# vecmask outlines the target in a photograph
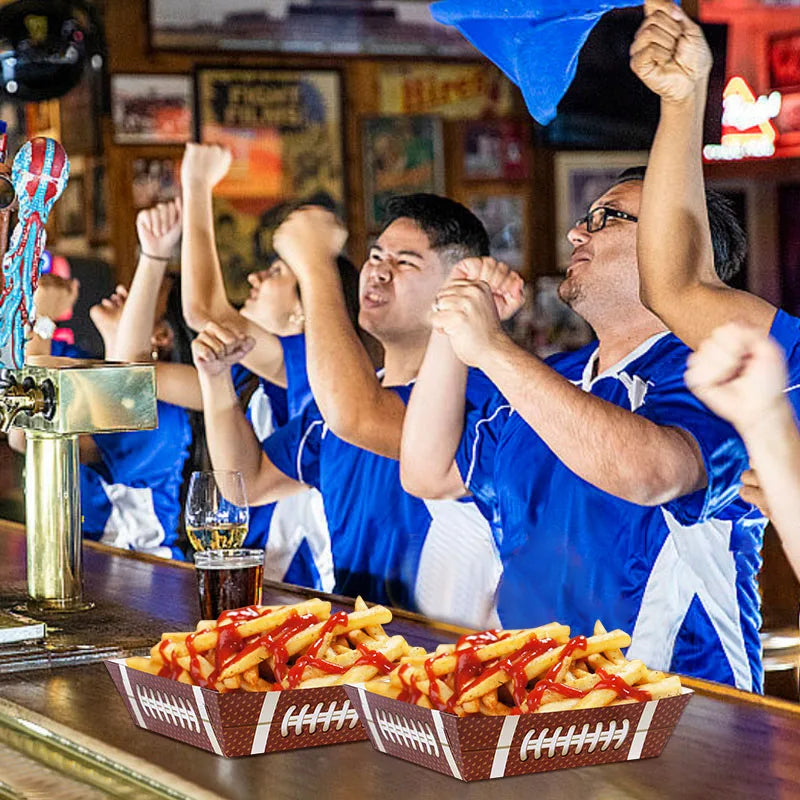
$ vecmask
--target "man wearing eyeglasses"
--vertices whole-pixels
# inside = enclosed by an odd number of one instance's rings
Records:
[[[633,634],[629,657],[640,658],[653,668],[673,670],[759,692],[762,687],[757,589],[758,544],[766,520],[737,495],[739,472],[747,465],[743,444],[730,425],[712,414],[687,389],[682,378],[689,351],[640,301],[636,244],[642,172],[627,173],[600,197],[567,234],[574,250],[558,294],[596,331],[597,341],[578,351],[541,360],[515,345],[502,330],[492,295],[477,265],[472,273],[465,267],[438,292],[433,319],[434,331],[406,413],[401,453],[401,474],[406,491],[428,498],[457,497],[469,492],[497,529],[504,574],[497,598],[502,626],[515,629],[556,619],[571,626],[574,633],[591,633],[596,618]],[[478,407],[465,402],[466,367],[480,368],[497,387]],[[717,225],[718,253],[731,252],[735,226]],[[717,267],[732,268],[720,257]]]

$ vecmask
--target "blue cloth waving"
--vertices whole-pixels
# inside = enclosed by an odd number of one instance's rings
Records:
[[[432,16],[439,22],[456,27],[464,37],[493,62],[521,89],[530,113],[541,124],[546,125],[556,116],[557,106],[574,78],[580,51],[591,31],[602,16],[610,10],[642,5],[640,0],[505,0],[442,0],[431,5]]]

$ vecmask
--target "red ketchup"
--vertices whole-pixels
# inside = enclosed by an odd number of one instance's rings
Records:
[[[609,673],[602,669],[598,669],[597,672],[601,679],[593,688],[593,690],[606,689],[610,689],[614,691],[619,699],[631,699],[641,702],[645,702],[651,700],[651,695],[647,692],[629,685],[618,675]]]
[[[519,704],[524,698],[528,680],[525,670],[529,662],[546,652],[558,646],[555,640],[548,638],[541,639],[533,638],[511,656],[497,661],[467,685],[462,688],[464,692],[491,676],[501,671],[505,672],[511,680],[513,685],[513,694],[515,703]]]
[[[585,696],[588,692],[560,683],[545,678],[537,682],[533,690],[527,696],[528,711],[532,712],[538,709],[542,703],[543,697],[546,691],[552,691],[566,698],[580,698]]]
[[[253,605],[235,609],[227,610],[222,612],[217,619],[218,626],[226,625],[228,622],[237,623],[265,616],[271,612],[271,609],[259,609],[258,606]]]
[[[176,681],[182,672],[182,668],[178,663],[176,651],[173,649],[172,655],[166,656],[166,648],[171,644],[169,640],[165,639],[159,644],[159,651],[163,665],[157,674],[161,677],[165,677]]]
[[[229,666],[263,646],[274,658],[273,672],[276,681],[280,682],[286,675],[288,671],[287,666],[289,655],[286,649],[286,645],[293,636],[319,622],[318,618],[312,614],[299,616],[295,612],[281,625],[274,630],[256,638],[246,646],[225,665]]]
[[[346,611],[341,611],[330,616],[321,629],[319,634],[319,638],[311,645],[307,651],[307,655],[313,657],[317,657],[325,638],[326,634],[331,632],[337,627],[343,625],[347,625],[348,621],[348,615]]]
[[[397,699],[414,704],[423,696],[423,692],[418,689],[416,683],[417,683],[416,676],[412,675],[409,679],[406,679],[406,674],[409,669],[412,669],[407,663],[399,669],[398,675],[404,688],[399,694]]]
[[[339,665],[308,655],[299,658],[295,664],[289,670],[287,676],[287,681],[290,688],[295,688],[300,682],[306,667],[311,667],[316,668],[328,674],[344,674],[351,667],[346,665]]]
[[[370,649],[361,644],[356,646],[361,655],[354,664],[353,666],[369,665],[374,667],[378,670],[379,674],[388,674],[393,670],[395,665],[380,651]]]
[[[567,658],[573,655],[576,650],[585,650],[588,645],[586,637],[581,635],[570,639],[564,646],[561,654],[557,662],[547,672],[545,679],[552,681],[556,679]]]

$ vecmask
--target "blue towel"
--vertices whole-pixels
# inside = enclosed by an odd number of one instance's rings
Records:
[[[442,0],[431,5],[432,16],[439,22],[456,27],[472,44],[492,61],[521,89],[530,113],[541,124],[546,125],[556,116],[557,106],[575,76],[579,52],[592,30],[603,14],[613,9],[642,5],[642,0],[534,0]]]

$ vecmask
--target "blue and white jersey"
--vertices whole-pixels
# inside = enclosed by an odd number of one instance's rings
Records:
[[[249,531],[243,546],[265,548],[265,578],[277,580],[330,592],[335,587],[331,546],[320,493],[313,489],[282,499],[276,503],[250,507]],[[281,338],[288,388],[284,389],[258,377],[257,386],[249,397],[245,413],[258,439],[262,442],[276,430],[283,426],[311,400],[311,392],[307,377],[304,335]],[[236,394],[242,396],[255,379],[252,373],[237,363],[231,370]]]
[[[157,404],[158,426],[155,430],[97,434],[93,438],[102,455],[101,463],[81,466],[81,492],[84,535],[113,546],[168,558],[183,559],[182,550],[177,546],[180,511],[180,495],[185,461],[188,455],[192,437],[187,410],[158,400]]]
[[[472,501],[423,501],[404,492],[400,481],[399,462],[368,451],[341,440],[328,429],[315,402],[263,443],[264,450],[275,466],[290,477],[317,488],[321,492],[332,543],[336,592],[350,596],[361,595],[371,601],[422,612],[436,618],[481,627],[497,624],[495,594],[501,566],[490,528]],[[412,386],[390,387],[407,403]]]
[[[82,528],[85,537],[114,546],[168,558],[183,559],[182,550],[177,546],[180,509],[180,492],[184,466],[191,442],[191,431],[187,413],[184,409],[159,401],[157,405],[158,427],[153,430],[98,434],[92,437],[102,456],[101,463],[80,465]],[[87,354],[75,346],[53,340],[51,350],[53,356],[72,358],[88,358]]]
[[[745,690],[761,691],[763,678],[758,631],[761,623],[757,579],[765,518],[738,497],[739,477],[748,464],[745,448],[731,426],[714,415],[689,392],[682,380],[689,349],[669,332],[649,338],[617,364],[593,378],[598,345],[548,359],[549,365],[581,389],[661,425],[684,429],[696,440],[706,468],[708,487],[656,507],[638,506],[603,492],[570,471],[498,391],[481,406],[468,403],[465,431],[456,458],[461,475],[483,510],[501,524],[500,547],[504,567],[497,606],[503,625],[512,629],[556,620],[571,626],[576,633],[591,633],[596,619],[632,634],[628,657],[641,659],[649,666],[731,684]]]
[[[788,386],[793,387],[800,384],[800,319],[791,315],[779,309],[776,314],[771,327],[770,334],[783,349],[786,360],[788,376]],[[800,421],[800,387],[787,393],[787,397],[793,408],[796,421]]]

